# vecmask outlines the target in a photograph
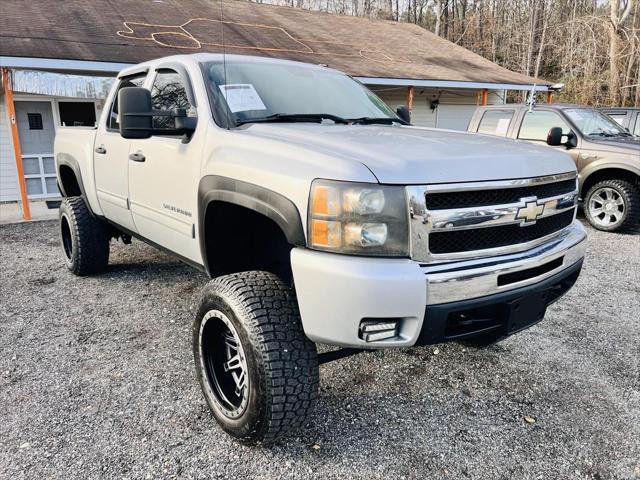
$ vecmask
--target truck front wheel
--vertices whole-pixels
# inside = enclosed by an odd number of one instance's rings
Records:
[[[319,379],[318,359],[315,344],[304,335],[293,290],[273,274],[259,271],[250,271],[219,277],[213,280],[204,288],[193,329],[193,349],[196,372],[206,400],[215,418],[224,431],[246,444],[270,443],[289,431],[302,425],[316,402]]]
[[[586,218],[594,228],[605,231],[633,232],[640,228],[640,191],[637,185],[624,180],[606,180],[597,183],[590,188],[584,198],[584,209]]]
[[[109,260],[109,244],[110,240],[107,224],[93,216],[87,207],[82,197],[67,197],[61,203],[59,212],[60,232],[62,248],[67,266],[72,273],[81,276],[98,273],[105,270]]]

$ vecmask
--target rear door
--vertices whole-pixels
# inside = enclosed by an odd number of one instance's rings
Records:
[[[105,122],[101,122],[98,129],[94,146],[94,162],[97,197],[105,216],[113,222],[133,232],[137,232],[130,208],[128,180],[130,140],[120,137],[119,128],[117,94],[121,89],[134,86],[143,86],[147,75],[145,72],[120,79],[116,92],[110,100],[109,113]]]
[[[155,135],[148,139],[132,140],[129,163],[130,199],[134,222],[141,236],[194,262],[201,263],[200,249],[196,234],[197,194],[202,152],[202,140],[205,136],[206,121],[201,121],[189,142],[184,142],[181,136]],[[189,111],[191,115],[195,114],[196,106],[192,94],[188,94],[187,90],[191,91],[190,80],[186,71],[160,67],[156,72],[151,87],[152,106],[154,110],[171,110],[179,108]],[[153,117],[154,128],[171,128],[172,120],[168,117]]]

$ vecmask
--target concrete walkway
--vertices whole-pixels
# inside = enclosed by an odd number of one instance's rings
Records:
[[[7,224],[24,222],[22,209],[20,202],[11,202],[9,203],[0,203],[0,224]],[[45,201],[31,201],[30,205],[32,221],[56,219],[58,215],[58,208],[49,209]]]

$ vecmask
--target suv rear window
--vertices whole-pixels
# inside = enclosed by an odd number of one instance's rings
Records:
[[[481,133],[500,136],[506,136],[508,131],[509,126],[514,115],[515,111],[506,109],[501,110],[487,110],[483,115],[478,128],[477,133]]]

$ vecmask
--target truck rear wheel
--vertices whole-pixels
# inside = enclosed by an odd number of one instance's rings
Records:
[[[60,230],[62,248],[67,266],[72,273],[81,276],[98,273],[105,270],[109,259],[109,237],[107,224],[93,216],[87,207],[82,197],[67,197],[61,203],[59,212]]]
[[[193,328],[193,349],[196,373],[207,402],[221,428],[230,435],[247,444],[270,443],[289,431],[302,425],[315,404],[317,397],[319,378],[318,360],[315,344],[304,335],[293,290],[272,273],[252,271],[223,276],[213,280],[204,288]]]
[[[624,180],[606,180],[597,183],[590,188],[584,198],[584,209],[586,218],[593,227],[599,230],[610,231],[630,232],[640,230],[640,191],[637,185]]]

